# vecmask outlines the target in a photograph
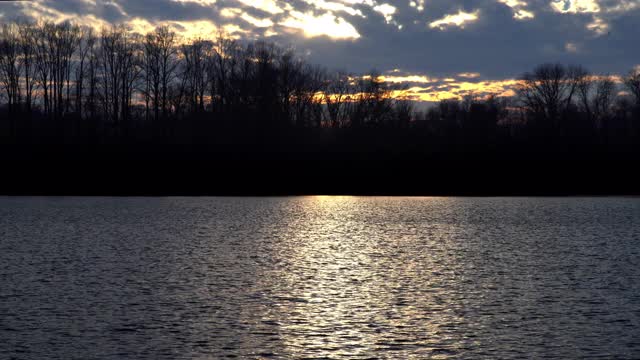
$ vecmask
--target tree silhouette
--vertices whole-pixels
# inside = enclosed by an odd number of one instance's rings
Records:
[[[137,34],[122,26],[113,26],[97,31],[68,23],[43,22],[4,23],[0,30],[0,113],[7,130],[3,137],[18,141],[18,132],[35,141],[139,142],[222,141],[231,142],[240,139],[246,142],[277,138],[300,130],[329,128],[332,133],[370,134],[392,130],[425,146],[429,144],[485,144],[556,140],[559,144],[578,141],[589,143],[632,144],[637,140],[640,114],[640,71],[630,72],[620,85],[614,77],[593,75],[582,67],[557,64],[543,64],[524,74],[516,87],[516,96],[508,97],[491,94],[469,94],[463,98],[447,99],[420,110],[411,99],[404,97],[403,89],[386,81],[377,70],[363,75],[330,71],[310,63],[293,49],[264,41],[236,40],[221,32],[211,39],[180,39],[169,27],[161,26],[146,34]]]

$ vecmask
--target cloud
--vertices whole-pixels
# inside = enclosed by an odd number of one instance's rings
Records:
[[[285,9],[281,8],[275,0],[237,0],[241,3],[247,6],[252,7],[271,14],[279,14],[285,12]]]
[[[596,0],[554,0],[551,2],[551,6],[555,11],[563,13],[597,13],[601,11],[601,8]]]
[[[352,16],[359,16],[363,17],[362,11],[342,2],[338,2],[321,0],[302,0],[306,3],[318,9],[331,11],[334,12],[343,12],[348,14]]]
[[[451,14],[447,15],[440,19],[434,21],[429,24],[429,28],[434,28],[442,30],[446,29],[450,27],[455,27],[464,28],[467,23],[475,22],[478,18],[479,11],[468,13],[461,10],[456,14]]]
[[[412,0],[414,1],[410,1],[410,7],[414,8],[418,11],[420,12],[424,11],[425,4],[425,0]]]
[[[126,24],[136,31],[144,32],[163,24],[169,25],[185,38],[212,37],[222,30],[236,38],[250,40],[267,37],[272,41],[295,48],[311,62],[357,74],[377,68],[393,85],[417,89],[413,95],[428,93],[430,97],[456,96],[470,89],[491,89],[502,91],[500,85],[541,63],[554,62],[582,64],[596,73],[624,74],[640,62],[640,49],[637,45],[637,30],[640,25],[640,1],[635,0],[311,0],[46,0],[42,1],[0,2],[0,15],[2,22],[20,17],[44,20],[64,21],[69,20],[98,28],[114,23]]]
[[[302,30],[305,35],[309,37],[326,36],[336,39],[356,39],[361,36],[356,29],[348,22],[344,19],[336,16],[329,12],[317,17],[312,13],[305,13],[294,11],[289,13],[289,17],[280,22],[280,25],[290,28]]]
[[[384,3],[383,4],[377,5],[373,7],[374,10],[383,15],[387,23],[391,23],[393,20],[393,16],[396,12],[398,10],[394,6]]]
[[[514,19],[521,20],[526,20],[535,18],[535,14],[533,12],[526,9],[528,5],[525,1],[519,0],[498,0],[498,2],[503,4],[507,6],[512,9]]]
[[[422,84],[435,83],[439,81],[437,78],[431,78],[425,75],[406,75],[402,76],[380,76],[381,80],[386,82],[393,83],[400,83],[402,84],[407,83],[418,84],[416,83]]]
[[[550,7],[556,12],[563,14],[583,15],[587,14],[591,14],[591,21],[585,24],[586,29],[590,30],[594,35],[599,36],[607,34],[611,28],[611,23],[631,12],[640,9],[640,1],[636,0],[553,0]]]
[[[478,78],[482,75],[479,73],[461,73],[457,75],[459,76],[457,77],[468,78]]]
[[[569,42],[565,44],[565,49],[567,52],[576,53],[579,51],[579,47],[578,44],[571,42]]]
[[[515,95],[513,88],[518,84],[518,80],[512,79],[474,82],[455,79],[444,79],[449,81],[440,82],[430,86],[412,86],[406,89],[401,89],[392,91],[392,97],[422,102],[431,103],[443,100],[461,100],[468,96],[472,96],[482,98],[490,96],[507,97]]]
[[[594,33],[594,34],[599,36],[607,34],[609,32],[610,26],[606,21],[599,17],[594,17],[592,22],[586,24],[586,28]]]
[[[265,28],[273,27],[274,24],[272,20],[268,18],[259,19],[247,13],[241,13],[240,18],[244,20],[250,24],[256,27],[262,28],[267,27]]]

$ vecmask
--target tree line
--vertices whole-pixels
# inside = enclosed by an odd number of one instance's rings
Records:
[[[164,25],[146,34],[135,33],[123,26],[114,26],[98,31],[69,23],[36,22],[3,23],[0,32],[0,111],[5,140],[46,136],[54,141],[66,138],[121,139],[143,138],[162,139],[199,137],[222,127],[257,133],[305,128],[358,129],[394,129],[459,141],[492,141],[543,136],[563,138],[584,138],[592,142],[637,142],[640,126],[640,68],[622,77],[593,75],[582,67],[557,64],[544,64],[523,75],[510,97],[470,95],[461,100],[444,100],[424,112],[416,110],[411,100],[393,95],[400,93],[375,72],[357,75],[328,70],[309,63],[292,49],[264,41],[241,42],[219,33],[211,39],[184,40]]]

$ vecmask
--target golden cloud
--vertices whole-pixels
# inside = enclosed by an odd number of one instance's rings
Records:
[[[452,26],[463,28],[469,23],[475,22],[478,18],[479,14],[479,10],[474,11],[476,12],[468,13],[461,10],[456,14],[451,14],[447,15],[441,19],[431,22],[429,25],[430,28],[436,28],[442,30]]]
[[[285,27],[302,30],[305,36],[312,37],[327,36],[336,39],[359,39],[360,35],[354,26],[341,17],[337,17],[331,13],[326,13],[317,17],[311,12],[304,13],[296,11],[291,11],[286,19],[278,23]]]
[[[439,81],[438,79],[429,77],[424,75],[408,75],[404,76],[380,76],[379,79],[384,82],[387,82],[396,84],[401,83],[433,83]]]
[[[526,20],[535,18],[535,14],[531,11],[525,10],[528,5],[525,1],[519,0],[498,0],[498,2],[502,3],[511,8],[514,12],[513,17],[518,20]]]
[[[513,79],[501,80],[474,82],[456,80],[436,87],[431,86],[425,87],[415,86],[405,90],[393,90],[392,97],[399,99],[406,99],[424,102],[437,102],[443,100],[453,100],[451,99],[461,100],[468,95],[476,95],[481,97],[485,97],[489,95],[495,95],[500,97],[516,95],[513,89],[520,81]]]
[[[551,5],[552,9],[558,12],[565,13],[597,13],[601,11],[601,8],[596,0],[552,0]]]

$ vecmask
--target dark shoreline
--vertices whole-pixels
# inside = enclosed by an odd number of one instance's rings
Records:
[[[5,159],[0,184],[0,195],[94,195],[119,196],[218,196],[324,195],[470,196],[640,196],[640,175],[635,167],[639,158],[634,151],[624,152],[602,151],[596,149],[535,151],[480,147],[452,148],[442,150],[402,151],[369,148],[328,150],[320,146],[296,146],[287,151],[282,147],[266,145],[241,147],[164,145],[160,146],[86,145],[5,145],[0,147]]]

